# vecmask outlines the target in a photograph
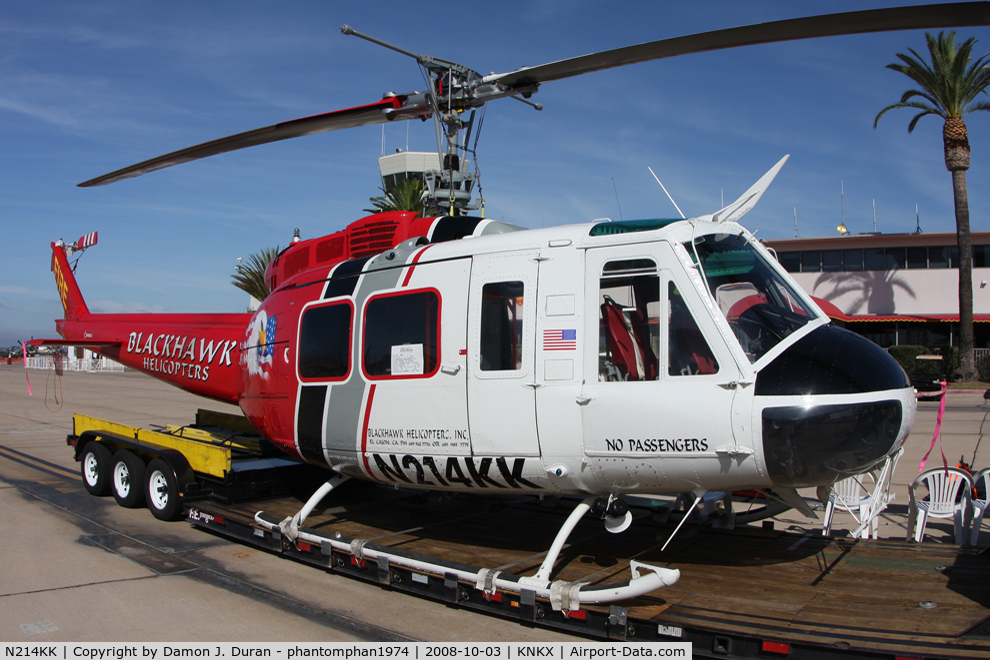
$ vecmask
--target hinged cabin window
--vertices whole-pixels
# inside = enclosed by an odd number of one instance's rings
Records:
[[[438,371],[440,345],[439,328],[440,298],[438,292],[432,289],[388,294],[370,299],[365,306],[363,341],[363,366],[365,374],[370,378],[410,378],[430,376]]]
[[[340,380],[347,377],[350,367],[352,306],[350,302],[343,302],[333,304],[306,308],[300,324],[299,355],[299,376],[305,380]]]

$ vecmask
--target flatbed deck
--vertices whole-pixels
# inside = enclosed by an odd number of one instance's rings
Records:
[[[675,526],[656,522],[651,509],[633,509],[637,519],[629,530],[614,536],[590,516],[580,522],[558,560],[552,579],[596,583],[621,582],[630,578],[630,559],[682,570],[679,583],[646,596],[609,606],[589,606],[566,616],[545,601],[508,594],[487,597],[476,585],[371,561],[305,542],[298,548],[254,522],[257,510],[276,522],[294,514],[302,504],[291,497],[227,505],[203,500],[186,505],[194,524],[329,570],[381,583],[385,586],[520,620],[603,638],[693,642],[696,656],[737,658],[768,657],[987,658],[990,654],[990,553],[977,548],[828,537],[746,525],[729,531],[687,524],[663,553],[661,549]],[[380,547],[415,557],[426,556],[456,566],[496,569],[519,576],[533,575],[574,501],[541,502],[537,499],[500,500],[475,497],[445,497],[352,483],[334,494],[304,522],[306,531],[328,539],[365,540],[358,547]]]

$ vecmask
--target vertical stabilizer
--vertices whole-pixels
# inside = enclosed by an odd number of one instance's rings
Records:
[[[83,298],[71,268],[64,248],[61,244],[52,243],[52,268],[59,294],[64,310],[66,320],[81,320],[87,317],[90,313]]]

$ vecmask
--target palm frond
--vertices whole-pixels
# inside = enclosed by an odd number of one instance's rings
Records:
[[[913,49],[907,49],[910,54],[900,53],[896,55],[900,62],[889,64],[887,68],[903,74],[916,83],[918,87],[905,91],[899,102],[883,108],[875,119],[874,128],[885,113],[896,108],[911,108],[921,110],[909,123],[908,129],[911,133],[921,117],[936,114],[944,119],[961,118],[975,111],[990,109],[990,105],[983,101],[975,100],[990,87],[990,53],[972,62],[972,50],[978,40],[970,38],[957,45],[954,31],[940,33],[937,37],[927,32],[926,41],[929,58],[928,62]]]
[[[236,273],[232,275],[233,285],[262,302],[270,293],[270,290],[265,279],[265,272],[269,264],[280,252],[280,248],[277,246],[273,248],[263,248],[257,253],[249,255],[238,267]]]
[[[421,217],[427,217],[431,215],[438,215],[441,211],[436,207],[426,206],[425,201],[427,192],[424,183],[420,179],[410,178],[386,189],[378,188],[383,192],[383,196],[369,198],[374,208],[363,210],[369,213],[377,213],[391,211],[409,211],[416,212]]]

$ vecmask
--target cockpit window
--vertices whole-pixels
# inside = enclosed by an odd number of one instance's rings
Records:
[[[784,279],[777,274],[744,236],[725,234],[714,234],[696,237],[693,244],[684,244],[685,248],[700,265],[711,293],[751,362],[755,362],[786,337],[813,319],[815,315]]]

